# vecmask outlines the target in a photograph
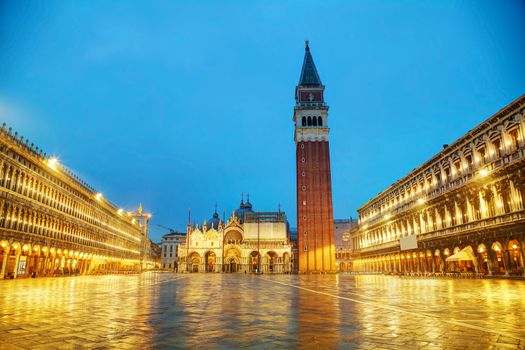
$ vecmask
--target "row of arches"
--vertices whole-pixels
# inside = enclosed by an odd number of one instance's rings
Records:
[[[219,232],[213,228],[212,228],[204,233],[198,229],[190,233],[190,248],[216,248],[221,246],[221,240]],[[233,244],[237,245],[243,243],[243,235],[240,230],[236,229],[229,229],[224,233],[224,237],[222,239],[222,244]]]
[[[135,271],[139,262],[135,260],[104,256],[83,251],[59,247],[54,245],[32,244],[27,242],[0,240],[0,279],[5,279],[27,277],[60,276],[67,275],[75,275],[91,273],[107,273],[127,271]]]
[[[251,251],[247,256],[243,256],[240,249],[230,248],[225,253],[223,257],[219,252],[212,251],[208,251],[201,253],[194,251],[189,254],[188,257],[184,256],[180,258],[179,265],[185,267],[187,272],[215,272],[238,273],[252,273],[256,272],[271,273],[290,273],[292,270],[292,260],[289,253],[283,253],[280,257],[275,251],[270,251],[260,254],[256,251]]]
[[[397,219],[389,221],[375,229],[365,231],[355,238],[353,243],[356,248],[363,248],[397,240],[402,237],[416,234],[420,234],[444,229],[519,211],[523,209],[525,201],[524,178],[516,176],[511,176],[494,183],[471,189],[455,196],[450,196],[439,202],[428,205],[424,204],[418,211],[408,213]]]
[[[349,261],[338,262],[338,272],[349,272],[353,271],[352,267],[352,263],[353,262]]]
[[[307,116],[309,117],[303,116],[302,119],[302,125],[303,127],[308,126],[323,126],[323,120],[321,116]]]
[[[353,271],[360,272],[375,272],[399,274],[421,274],[428,275],[452,273],[473,273],[486,275],[525,276],[524,246],[525,240],[511,239],[506,241],[488,241],[452,247],[442,247],[378,255],[373,257],[358,259],[353,262]],[[447,258],[465,249],[472,252],[472,258],[458,261],[447,261]]]
[[[66,221],[54,216],[50,215],[9,202],[2,200],[0,202],[0,227],[9,230],[26,233],[59,241],[64,241],[88,247],[107,249],[109,248],[118,250],[122,253],[128,253],[137,249],[137,244],[133,244],[127,240],[110,235],[105,235],[101,232],[95,230],[87,229],[70,221]]]

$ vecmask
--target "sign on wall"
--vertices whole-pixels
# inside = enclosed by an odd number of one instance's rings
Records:
[[[19,261],[17,275],[23,275],[25,272],[26,267],[26,263],[27,257],[25,256],[21,256]]]
[[[400,240],[400,249],[401,251],[408,250],[416,249],[418,248],[416,235],[410,235],[412,236],[401,237]]]

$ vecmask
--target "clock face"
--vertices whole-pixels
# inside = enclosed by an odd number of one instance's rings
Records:
[[[322,92],[320,91],[301,91],[300,97],[300,101],[309,102],[315,102],[322,101]]]

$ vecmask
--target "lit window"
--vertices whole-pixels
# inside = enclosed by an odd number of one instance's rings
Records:
[[[519,148],[519,142],[518,129],[515,129],[510,132],[509,133],[510,138],[512,143],[516,149]]]
[[[468,165],[469,166],[473,165],[472,164],[472,157],[471,155],[467,155],[465,158]]]
[[[493,143],[495,150],[496,148],[496,152],[499,157],[501,156],[501,143],[500,139],[496,139],[496,141],[495,139]]]
[[[483,147],[478,150],[480,157],[481,161],[484,162],[485,162],[486,152],[485,148]]]

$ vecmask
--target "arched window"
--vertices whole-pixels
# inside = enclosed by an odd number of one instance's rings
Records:
[[[306,126],[306,118],[304,115],[302,118],[302,126]]]
[[[313,126],[317,126],[317,119],[314,115],[313,120]]]
[[[322,117],[320,116],[318,116],[318,126],[322,126],[323,125],[322,121]]]
[[[312,126],[312,121],[310,115],[307,119],[307,124],[308,126]]]

